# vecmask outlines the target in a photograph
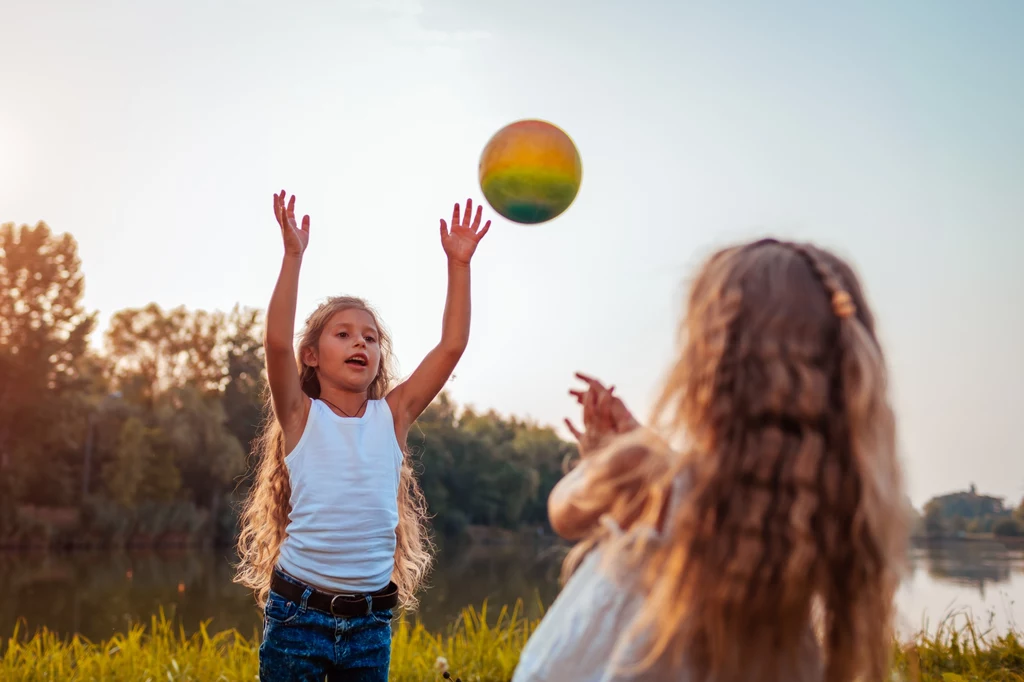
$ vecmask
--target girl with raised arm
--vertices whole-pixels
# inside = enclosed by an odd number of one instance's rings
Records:
[[[294,195],[287,202],[284,191],[274,197],[274,209],[284,242],[283,264],[267,312],[265,346],[270,418],[261,439],[257,476],[243,510],[236,581],[253,589],[264,612],[264,633],[258,656],[261,680],[332,680],[358,682],[385,682],[389,672],[392,608],[411,605],[432,561],[424,526],[425,502],[405,455],[407,430],[445,385],[468,344],[470,326],[470,262],[478,244],[490,227],[467,200],[464,215],[455,204],[450,227],[441,219],[440,234],[448,265],[448,289],[440,340],[406,381],[392,387],[391,340],[375,311],[361,299],[347,296],[329,298],[307,318],[296,350],[293,345],[299,272],[310,237],[309,215],[296,224]]]

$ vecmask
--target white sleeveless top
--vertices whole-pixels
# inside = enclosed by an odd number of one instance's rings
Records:
[[[393,417],[386,400],[368,400],[363,416],[352,418],[338,416],[321,400],[313,400],[302,436],[293,450],[285,458],[291,485],[291,510],[278,561],[280,569],[308,585],[332,592],[371,592],[386,587],[392,577],[398,519],[397,497],[403,454],[395,434]]]

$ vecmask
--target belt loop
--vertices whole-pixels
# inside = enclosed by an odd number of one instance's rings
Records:
[[[300,607],[300,611],[304,612],[307,611],[308,599],[313,594],[313,590],[310,586],[306,585],[304,588],[303,593],[301,599]]]
[[[365,598],[367,608],[366,615],[370,615],[373,611],[372,604],[372,595],[366,593]]]

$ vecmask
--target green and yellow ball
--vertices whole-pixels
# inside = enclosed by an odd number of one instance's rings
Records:
[[[573,202],[579,190],[582,177],[582,164],[577,148],[569,136],[554,124],[538,120],[525,120],[515,122],[499,130],[486,144],[479,162],[479,181],[483,194],[493,209],[508,220],[525,224],[537,224],[553,219],[565,211]]]

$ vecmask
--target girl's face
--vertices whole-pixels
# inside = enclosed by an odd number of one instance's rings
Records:
[[[317,368],[322,383],[326,382],[338,388],[353,392],[366,391],[376,377],[380,367],[381,355],[378,328],[372,315],[364,310],[352,308],[337,312],[329,320],[319,338],[317,348],[307,348],[304,354],[304,363]]]

